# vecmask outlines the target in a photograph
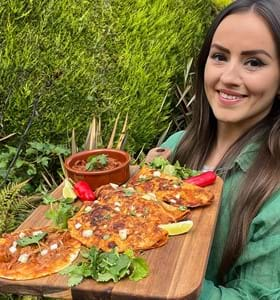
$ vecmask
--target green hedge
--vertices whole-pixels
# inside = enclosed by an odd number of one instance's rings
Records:
[[[129,116],[129,133],[127,141],[127,149],[132,152],[139,150],[144,143],[148,149],[164,130],[169,122],[174,84],[183,80],[183,74],[188,58],[195,57],[205,30],[212,18],[213,12],[213,5],[210,0],[155,0],[151,1],[137,0],[79,0],[2,0],[0,8],[0,103],[2,136],[15,131],[20,137],[24,130],[31,112],[34,97],[41,95],[36,117],[29,133],[29,140],[57,143],[61,144],[69,141],[69,136],[73,127],[77,130],[80,143],[85,139],[87,129],[93,115],[101,116],[104,140],[108,139],[114,121],[119,111],[123,122],[126,112]]]

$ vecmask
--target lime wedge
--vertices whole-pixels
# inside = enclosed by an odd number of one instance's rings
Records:
[[[162,224],[158,226],[168,232],[168,235],[177,235],[181,234],[186,233],[193,227],[193,221],[189,220],[188,220],[186,221],[185,221],[174,223]]]
[[[64,186],[62,192],[63,197],[65,198],[76,199],[77,197],[77,196],[74,191],[73,188],[72,184],[71,183],[68,179],[65,179],[64,182]]]

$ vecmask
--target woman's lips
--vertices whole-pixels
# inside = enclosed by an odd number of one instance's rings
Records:
[[[238,103],[244,100],[245,96],[241,94],[235,92],[219,91],[218,92],[218,97],[220,102],[225,105],[233,105]]]

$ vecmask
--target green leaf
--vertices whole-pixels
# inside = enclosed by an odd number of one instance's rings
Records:
[[[83,275],[75,274],[73,275],[71,275],[68,280],[68,285],[69,287],[73,287],[73,286],[77,285],[82,282],[83,278]]]
[[[17,244],[22,247],[24,247],[31,244],[38,244],[38,242],[44,238],[48,233],[47,232],[43,232],[41,233],[40,233],[36,235],[28,237],[24,237],[17,240]]]
[[[100,155],[92,156],[88,157],[87,161],[86,168],[87,171],[91,171],[96,169],[100,169],[106,166],[108,162],[108,156],[104,154],[102,154]]]
[[[135,192],[135,190],[131,187],[127,187],[129,188],[123,188],[122,190],[125,196],[128,197],[134,194]]]
[[[48,194],[49,195],[47,195],[43,197],[43,201],[42,202],[47,205],[51,204],[57,201],[58,200],[54,197]]]
[[[177,172],[176,171],[176,167],[170,164],[168,165],[166,165],[163,170],[163,173],[167,175],[176,176]]]
[[[132,272],[129,277],[129,279],[134,281],[138,281],[148,276],[149,274],[149,268],[147,263],[143,258],[139,257],[135,257],[132,261]]]
[[[46,218],[51,220],[54,225],[62,229],[66,229],[68,226],[68,219],[72,217],[74,215],[78,208],[77,207],[72,205],[72,204],[74,200],[70,198],[67,198],[57,199],[50,195],[48,195],[43,198],[43,203],[47,205],[50,204],[51,206],[49,210],[45,213]]]
[[[185,211],[189,208],[186,206],[182,205],[177,208],[181,211]]]
[[[154,158],[149,164],[152,168],[163,170],[165,166],[170,165],[170,162],[166,159],[160,156],[158,156]]]
[[[110,252],[103,252],[92,246],[89,250],[83,250],[82,255],[85,260],[81,263],[77,265],[68,267],[59,273],[70,276],[71,282],[68,282],[75,285],[76,284],[80,283],[80,275],[84,278],[90,277],[99,282],[105,282],[112,281],[116,282],[126,276],[131,276],[131,280],[140,280],[148,275],[148,267],[146,263],[143,258],[139,258],[135,257],[132,250],[128,250],[124,253],[120,254],[117,251],[113,250]]]

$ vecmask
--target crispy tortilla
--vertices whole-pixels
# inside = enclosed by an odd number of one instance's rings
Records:
[[[57,272],[63,269],[72,263],[78,255],[81,243],[70,236],[69,232],[63,231],[59,231],[50,227],[42,227],[44,228],[27,229],[3,235],[0,239],[0,277],[8,279],[19,280],[24,280],[33,279],[49,275]],[[17,240],[24,235],[27,237],[32,236],[37,232],[47,232],[47,235],[38,244],[34,244],[22,247],[17,244]]]
[[[150,166],[144,165],[139,172],[130,179],[128,183],[129,186],[133,186],[135,190],[141,193],[147,193],[151,192],[154,193],[157,199],[165,202],[173,206],[180,207],[195,207],[208,205],[212,203],[214,196],[207,188],[203,188],[187,183],[182,180],[178,178],[173,176],[167,175],[149,167]]]
[[[118,252],[122,252],[128,249],[137,250],[145,250],[161,246],[167,242],[168,235],[166,231],[159,228],[158,225],[158,218],[152,216],[147,218],[143,215],[137,217],[136,215],[127,213],[129,208],[124,209],[124,202],[121,207],[118,205],[114,206],[98,202],[96,203],[88,202],[83,205],[78,213],[68,221],[68,227],[72,237],[78,240],[83,244],[88,247],[94,246],[103,250],[104,251],[109,251],[116,247]]]

